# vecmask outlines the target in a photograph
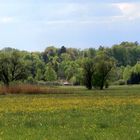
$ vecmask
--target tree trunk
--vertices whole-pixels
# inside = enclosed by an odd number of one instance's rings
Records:
[[[100,90],[103,90],[104,84],[104,78],[101,83]]]

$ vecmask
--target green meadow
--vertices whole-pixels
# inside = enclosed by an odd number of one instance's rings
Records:
[[[93,90],[89,91],[82,87],[61,87],[61,90],[72,91],[71,93],[67,94],[16,94],[12,94],[0,95],[0,140],[140,140],[140,86],[113,86],[108,89],[101,91],[97,90]]]

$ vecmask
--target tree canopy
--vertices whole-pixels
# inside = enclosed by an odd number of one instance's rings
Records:
[[[88,49],[84,49],[68,48],[65,46],[61,46],[60,48],[53,46],[46,47],[43,52],[35,52],[21,51],[10,47],[0,50],[0,81],[6,85],[8,85],[13,82],[16,81],[26,82],[30,81],[35,82],[44,81],[68,81],[75,85],[85,85],[88,89],[92,89],[92,87],[102,89],[106,84],[110,83],[112,84],[118,81],[123,80],[125,84],[131,79],[137,79],[131,77],[137,77],[140,72],[139,60],[140,62],[140,46],[138,42],[121,42],[123,43],[113,45],[112,47],[107,47],[101,46],[97,49],[91,47]]]
[[[0,79],[4,84],[8,86],[10,83],[11,82],[21,80],[27,79],[26,78],[28,74],[28,67],[25,61],[24,62],[19,52],[15,51],[9,53],[5,52],[0,53]]]

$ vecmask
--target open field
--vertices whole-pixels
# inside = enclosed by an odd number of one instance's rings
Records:
[[[103,91],[96,90],[88,91],[84,88],[80,87],[60,87],[65,90],[72,90],[74,94],[44,94],[34,95],[24,94],[0,95],[0,139],[3,140],[140,140],[140,86],[125,86],[119,87],[112,87]]]

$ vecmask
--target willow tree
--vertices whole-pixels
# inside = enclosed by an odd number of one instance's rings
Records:
[[[96,56],[94,60],[95,66],[95,70],[93,78],[93,85],[94,87],[98,87],[102,90],[104,87],[106,83],[109,78],[109,76],[112,70],[115,65],[115,60],[107,55],[105,54],[100,54]]]
[[[92,83],[93,75],[95,71],[95,67],[93,59],[87,58],[86,58],[83,63],[83,70],[84,76],[83,80],[84,78],[84,83],[86,87],[90,90],[92,89]]]
[[[0,55],[0,80],[7,86],[9,86],[10,83],[14,81],[22,80],[27,78],[28,73],[28,69],[26,64],[24,60],[22,59],[21,54],[17,51],[13,51],[11,52],[1,52]]]

